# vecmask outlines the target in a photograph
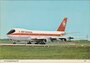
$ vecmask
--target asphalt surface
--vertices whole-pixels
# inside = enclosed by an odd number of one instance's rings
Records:
[[[71,42],[65,43],[67,42],[63,42],[61,43],[53,43],[41,44],[9,44],[1,43],[0,46],[51,46],[64,45],[76,45],[76,43]]]

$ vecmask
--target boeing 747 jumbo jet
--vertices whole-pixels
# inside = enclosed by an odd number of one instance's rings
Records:
[[[7,36],[8,36],[10,40],[21,41],[27,41],[28,44],[32,44],[30,43],[35,42],[35,44],[46,44],[46,42],[56,40],[61,40],[65,41],[68,39],[66,37],[62,37],[66,34],[65,31],[67,20],[67,18],[64,18],[63,20],[56,31],[40,31],[30,30],[18,28],[11,29],[7,34]]]

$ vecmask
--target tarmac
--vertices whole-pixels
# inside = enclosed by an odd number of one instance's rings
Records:
[[[38,44],[0,44],[0,46],[46,46],[48,45]]]
[[[65,45],[76,45],[76,43],[72,43],[72,42],[67,43],[63,42],[65,43],[61,42],[63,43],[53,43],[41,44],[11,44],[1,43],[0,46],[52,46]]]

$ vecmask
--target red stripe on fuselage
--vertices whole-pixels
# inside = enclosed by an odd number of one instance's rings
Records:
[[[14,33],[9,35],[25,35],[36,36],[61,36],[65,34],[50,34],[38,33],[30,33],[32,34],[26,33]]]

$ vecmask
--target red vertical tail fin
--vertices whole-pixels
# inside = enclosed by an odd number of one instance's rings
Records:
[[[57,30],[58,31],[65,31],[67,20],[67,18],[65,17],[59,26]]]

